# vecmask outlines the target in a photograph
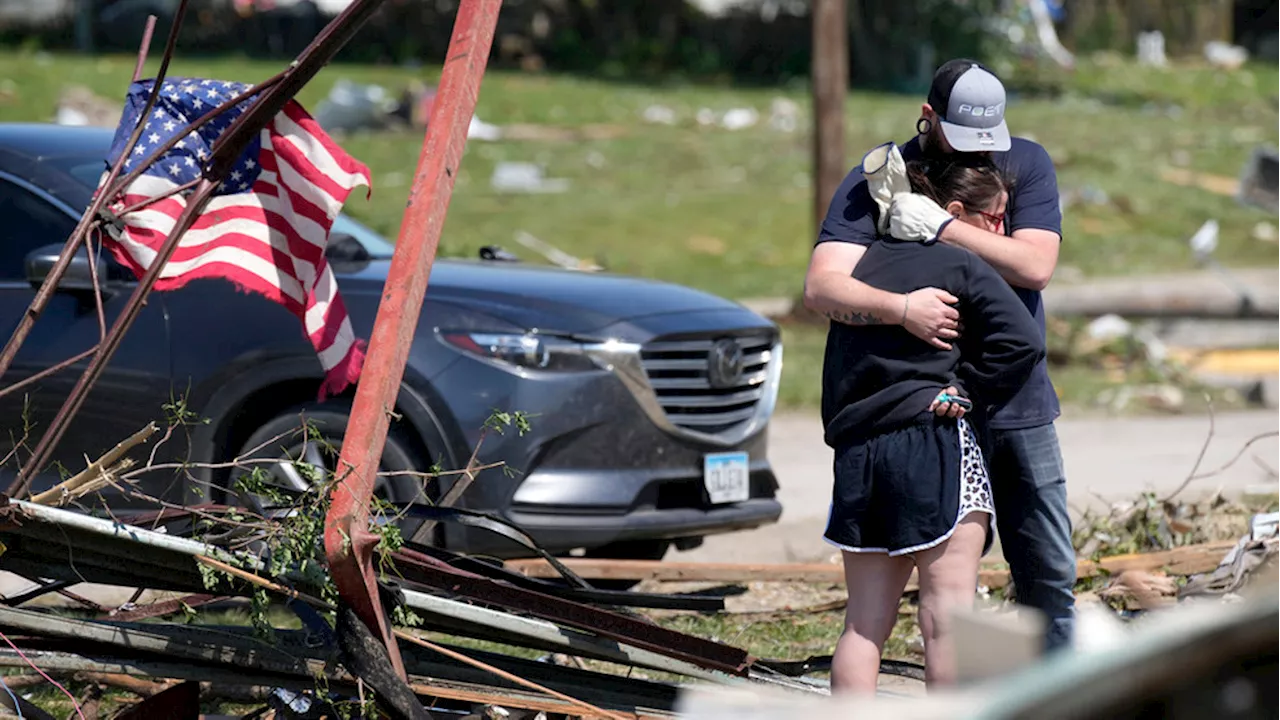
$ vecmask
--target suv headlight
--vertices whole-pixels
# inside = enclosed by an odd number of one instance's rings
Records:
[[[524,334],[459,332],[440,331],[439,336],[445,343],[464,352],[485,359],[528,370],[551,372],[567,372],[597,370],[601,369],[587,352],[584,345],[565,338],[528,333]]]

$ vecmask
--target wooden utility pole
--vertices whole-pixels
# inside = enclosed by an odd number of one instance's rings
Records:
[[[813,153],[814,233],[818,231],[835,192],[847,171],[844,143],[843,113],[848,83],[849,54],[848,47],[847,0],[812,0],[812,51],[811,74],[814,122]]]

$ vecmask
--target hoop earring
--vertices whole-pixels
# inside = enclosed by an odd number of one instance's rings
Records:
[[[928,118],[922,117],[917,120],[916,128],[919,135],[926,135],[931,132],[933,126],[931,121]]]

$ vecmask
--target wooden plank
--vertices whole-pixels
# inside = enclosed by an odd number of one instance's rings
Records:
[[[1214,194],[1231,197],[1239,196],[1240,189],[1240,180],[1236,178],[1206,173],[1196,172],[1188,169],[1167,167],[1160,170],[1161,179],[1170,183],[1186,187],[1195,187]]]
[[[585,579],[632,580],[668,582],[702,582],[743,583],[756,581],[821,584],[844,582],[842,565],[818,563],[783,564],[731,563],[713,563],[565,558],[561,562]],[[1084,559],[1078,560],[1077,577],[1090,577],[1103,572],[1116,573],[1128,570],[1163,570],[1176,575],[1188,575],[1215,569],[1226,553],[1235,545],[1235,541],[1218,541],[1199,545],[1185,546],[1166,551],[1113,556],[1096,562]],[[507,561],[506,567],[533,577],[554,578],[559,575],[541,558]],[[1008,570],[990,562],[979,573],[979,582],[993,589],[1008,584]]]
[[[471,703],[479,705],[493,705],[537,712],[563,714],[588,720],[601,719],[599,715],[587,713],[569,703],[552,698],[535,697],[527,695],[520,691],[512,691],[500,688],[488,689],[480,689],[440,684],[427,684],[410,682],[410,688],[416,695]],[[612,710],[612,714],[631,720],[661,720],[674,716],[654,711],[622,711]]]
[[[1199,545],[1185,546],[1166,551],[1150,553],[1123,555],[1101,559],[1097,564],[1083,559],[1078,566],[1078,571],[1081,577],[1096,575],[1101,570],[1114,574],[1128,570],[1154,571],[1162,570],[1172,575],[1189,575],[1214,570],[1226,555],[1238,542],[1233,540],[1207,543]]]

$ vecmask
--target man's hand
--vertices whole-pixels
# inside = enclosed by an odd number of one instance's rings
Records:
[[[926,196],[914,193],[903,193],[894,196],[889,211],[889,234],[898,240],[925,242],[932,242],[938,239],[942,231],[954,218],[934,201]]]
[[[953,397],[960,398],[960,392],[953,386],[947,388],[934,399],[928,409],[939,417],[962,418],[966,412],[963,406],[954,402],[951,402],[947,399]]]
[[[905,318],[902,324],[913,335],[942,350],[950,350],[952,346],[948,341],[959,337],[959,312],[953,306],[959,299],[945,290],[929,287],[905,295]]]

